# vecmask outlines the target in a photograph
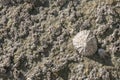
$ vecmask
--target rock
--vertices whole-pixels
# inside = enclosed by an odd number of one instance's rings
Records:
[[[120,0],[0,0],[0,80],[102,80],[116,80],[120,79],[119,67],[120,67],[120,16]],[[75,42],[73,47],[73,37],[76,33],[79,36],[74,40]],[[87,56],[94,55],[95,51],[100,56],[95,55],[90,57],[83,57],[80,55]],[[109,53],[109,57],[102,61],[106,53]],[[103,69],[107,67],[114,68],[114,69]],[[78,50],[79,54],[75,52]],[[98,51],[96,51],[98,45]],[[97,57],[103,58],[101,59]],[[91,33],[94,32],[96,33]]]

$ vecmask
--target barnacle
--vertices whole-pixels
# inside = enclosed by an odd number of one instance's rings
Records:
[[[78,34],[77,33],[73,39],[73,44],[75,48],[79,53],[80,55],[87,56],[93,55],[97,50],[97,41],[95,37],[91,31],[89,30],[82,30],[84,31],[80,31]]]
[[[100,48],[99,50],[98,48],[98,53],[101,58],[106,59],[104,58],[108,57],[108,55],[105,51],[104,49]]]

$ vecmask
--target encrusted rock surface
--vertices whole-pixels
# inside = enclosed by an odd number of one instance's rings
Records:
[[[120,80],[120,0],[0,0],[0,80]],[[94,35],[96,36],[97,41],[98,51],[94,55],[87,57],[82,57],[78,53],[74,48],[72,41],[73,37],[79,32],[84,30],[92,30]],[[100,50],[102,49],[105,55],[107,54],[106,58],[101,58],[102,55]]]

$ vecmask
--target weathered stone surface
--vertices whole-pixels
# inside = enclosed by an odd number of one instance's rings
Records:
[[[120,13],[120,0],[0,0],[0,80],[99,80],[103,79],[104,80],[120,80],[120,74],[119,70],[120,66]],[[101,53],[103,55],[101,51],[97,51],[93,56],[85,57],[80,57],[74,48],[72,41],[73,37],[78,33],[84,30],[88,31],[91,30],[94,34],[96,36],[98,49],[104,49],[105,53],[109,54],[107,58],[100,58]]]

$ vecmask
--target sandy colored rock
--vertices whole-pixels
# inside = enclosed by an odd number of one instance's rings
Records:
[[[107,80],[120,80],[120,69],[119,71],[120,65],[120,25],[120,0],[0,0],[0,80],[102,80],[100,79]],[[80,35],[85,39],[81,40],[87,42],[87,46],[86,50],[89,50],[83,52],[92,55],[87,57],[81,57],[76,50],[78,48],[83,46],[76,44],[74,45],[78,45],[76,49],[75,48],[73,45],[73,37],[81,31],[86,31],[88,34],[83,34],[84,36]],[[107,58],[102,59],[98,53],[102,51],[97,51],[96,48],[100,49],[104,49],[103,53],[105,52],[109,54]],[[97,47],[93,46],[96,49],[92,49],[93,47],[88,47],[89,46],[94,44],[94,40],[93,40],[92,36],[95,36],[97,40]],[[95,35],[88,35],[89,33],[90,29]],[[96,54],[88,53],[89,52],[96,52]],[[93,43],[93,44],[89,44],[89,43]],[[80,51],[82,48],[78,50]],[[82,44],[84,43],[79,43]]]

